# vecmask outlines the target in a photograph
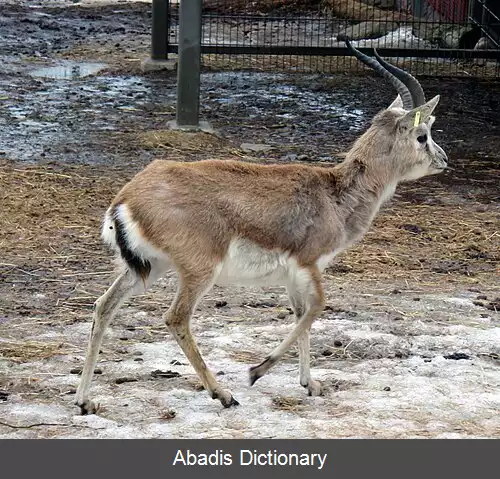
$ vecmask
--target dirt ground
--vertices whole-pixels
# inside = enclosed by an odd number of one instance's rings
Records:
[[[178,133],[166,129],[175,112],[175,73],[143,74],[139,67],[149,48],[147,3],[120,4],[120,22],[116,22],[116,5],[74,6],[69,2],[7,2],[0,11],[0,63],[0,376],[0,438],[124,438],[391,437],[500,437],[500,301],[499,274],[500,82],[457,79],[422,79],[427,95],[441,94],[433,138],[447,151],[452,169],[443,174],[401,186],[361,243],[343,254],[326,272],[327,307],[312,329],[313,374],[328,386],[324,397],[308,398],[299,384],[296,349],[251,389],[247,384],[248,367],[258,363],[282,339],[293,323],[283,289],[214,288],[200,305],[192,325],[207,362],[242,405],[225,411],[202,390],[198,380],[160,318],[174,295],[175,277],[166,277],[145,294],[127,302],[106,336],[92,390],[101,407],[98,416],[81,417],[72,404],[89,332],[92,304],[113,280],[112,258],[99,241],[100,220],[109,202],[121,186],[155,157],[188,161],[210,158],[234,158],[248,161],[335,164],[377,111],[391,102],[395,94],[375,77],[366,76],[207,71],[202,76],[202,116],[216,128],[218,135]]]

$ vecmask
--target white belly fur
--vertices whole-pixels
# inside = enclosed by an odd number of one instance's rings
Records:
[[[231,242],[226,256],[220,265],[215,281],[216,285],[232,285],[279,286],[285,286],[304,271],[298,265],[295,259],[287,253],[265,249],[249,241],[238,239]],[[335,255],[335,251],[319,258],[316,264],[322,272]]]

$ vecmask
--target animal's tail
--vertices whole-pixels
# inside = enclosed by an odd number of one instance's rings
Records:
[[[102,237],[105,243],[109,245],[118,253],[119,253],[129,269],[139,276],[144,280],[147,279],[151,272],[151,262],[147,259],[146,254],[148,247],[146,242],[142,236],[138,225],[132,218],[129,210],[125,204],[118,204],[110,207],[105,214],[102,230]]]

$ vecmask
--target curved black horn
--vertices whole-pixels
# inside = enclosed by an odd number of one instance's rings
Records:
[[[413,98],[408,88],[401,80],[386,69],[376,60],[364,54],[352,46],[348,38],[346,38],[345,42],[348,49],[362,62],[378,73],[390,82],[395,88],[401,97],[404,109],[409,110],[413,109]]]
[[[414,107],[422,106],[426,101],[424,92],[418,80],[409,73],[387,62],[382,58],[380,56],[374,47],[374,54],[378,61],[384,68],[390,72],[406,85],[413,99]]]

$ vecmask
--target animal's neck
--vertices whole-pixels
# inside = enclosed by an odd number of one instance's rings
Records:
[[[334,173],[337,192],[340,200],[343,201],[349,196],[355,195],[360,200],[381,198],[382,200],[387,199],[391,196],[397,184],[395,176],[386,165],[388,164],[381,158],[368,158],[365,153],[361,156],[357,150],[351,150],[347,155],[343,162],[332,169]]]
[[[353,241],[359,239],[368,229],[383,203],[394,194],[397,182],[391,172],[382,166],[386,162],[378,161],[374,158],[360,157],[355,150],[351,150],[346,157],[345,161],[331,170],[334,178],[333,200],[339,214],[345,222],[346,230]]]

